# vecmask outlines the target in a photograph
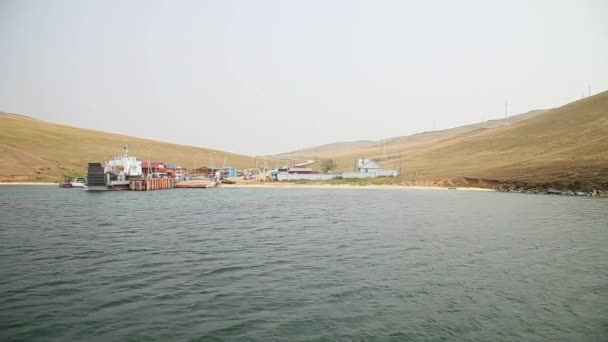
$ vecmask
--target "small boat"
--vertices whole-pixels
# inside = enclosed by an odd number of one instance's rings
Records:
[[[59,183],[59,188],[72,188],[71,180],[70,179],[66,179],[65,181],[64,179],[64,182]]]
[[[74,179],[66,178],[63,183],[59,183],[59,187],[62,188],[87,188],[87,179],[82,177],[79,177]]]

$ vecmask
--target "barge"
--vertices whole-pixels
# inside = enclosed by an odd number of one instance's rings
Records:
[[[174,186],[177,188],[210,188],[215,187],[217,186],[217,182],[212,179],[206,179],[204,180],[193,180],[183,181]]]
[[[142,161],[132,156],[128,156],[128,150],[125,145],[125,151],[123,155],[114,158],[104,163],[88,163],[88,191],[108,191],[137,190],[144,191],[149,190],[170,189],[175,187],[175,180],[168,178],[143,178],[142,165]]]

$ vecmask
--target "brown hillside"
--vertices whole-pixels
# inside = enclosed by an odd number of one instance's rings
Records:
[[[465,133],[508,125],[533,117],[545,112],[545,110],[536,110],[522,114],[503,119],[493,120],[437,131],[424,132],[406,136],[394,137],[386,140],[385,144],[388,156],[395,155],[400,155],[403,151],[419,147],[427,147],[432,144],[448,139],[452,138]],[[336,159],[340,166],[348,168],[353,164],[352,159],[357,157],[378,158],[382,155],[382,141],[361,140],[363,141],[342,142],[323,145],[304,149],[287,153],[288,155],[302,159],[322,159],[329,158]],[[348,163],[344,163],[347,159]]]
[[[193,168],[196,159],[199,166],[206,166],[211,162],[221,166],[226,158],[226,165],[242,168],[254,167],[255,163],[254,158],[210,149],[180,145],[85,129],[55,124],[16,114],[0,113],[0,181],[56,181],[68,176],[82,175],[86,173],[87,162],[107,160],[111,156],[120,154],[124,145],[128,144],[129,154],[147,160],[147,151],[150,151],[150,160],[180,165],[184,167]]]
[[[453,178],[480,178],[508,182],[569,184],[573,182],[608,185],[608,91],[557,108],[545,111],[536,111],[510,118],[434,132],[429,132],[391,139],[386,145],[388,160],[384,161],[385,166],[395,168],[403,167],[404,174],[403,178],[410,179],[416,174],[416,180],[437,181]],[[335,158],[341,170],[352,170],[353,159],[361,156],[377,158],[381,155],[381,143],[375,142],[365,146],[356,146],[349,150],[342,143],[339,149],[317,147],[316,151],[318,158]]]
[[[553,182],[569,182],[579,180],[603,182],[608,180],[608,91],[546,112],[540,115],[509,125],[485,130],[469,132],[431,145],[421,149],[402,151],[401,158],[410,168],[422,170],[434,178],[461,176],[528,182],[548,183]]]

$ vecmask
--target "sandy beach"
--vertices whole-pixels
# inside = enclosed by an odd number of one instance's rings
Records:
[[[41,182],[0,182],[0,186],[4,186],[23,185],[27,185],[46,186],[57,186],[58,184],[59,183]]]
[[[219,187],[226,188],[267,188],[290,189],[295,189],[299,188],[308,189],[366,189],[389,190],[439,190],[452,191],[456,190],[463,191],[494,191],[494,190],[486,188],[460,187],[450,188],[434,186],[418,186],[396,185],[357,185],[341,184],[337,185],[329,184],[306,184],[284,183],[272,183],[247,183],[227,184],[223,184]]]

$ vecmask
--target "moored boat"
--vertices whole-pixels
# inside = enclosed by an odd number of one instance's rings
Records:
[[[142,162],[135,157],[129,156],[127,146],[125,146],[123,155],[115,157],[111,160],[107,161],[103,164],[99,163],[89,163],[88,170],[88,191],[94,191],[123,190],[130,190],[130,183],[132,179],[139,179],[142,175]]]
[[[66,178],[63,183],[59,183],[59,187],[62,188],[87,188],[87,179],[83,177],[79,177],[74,179]]]

